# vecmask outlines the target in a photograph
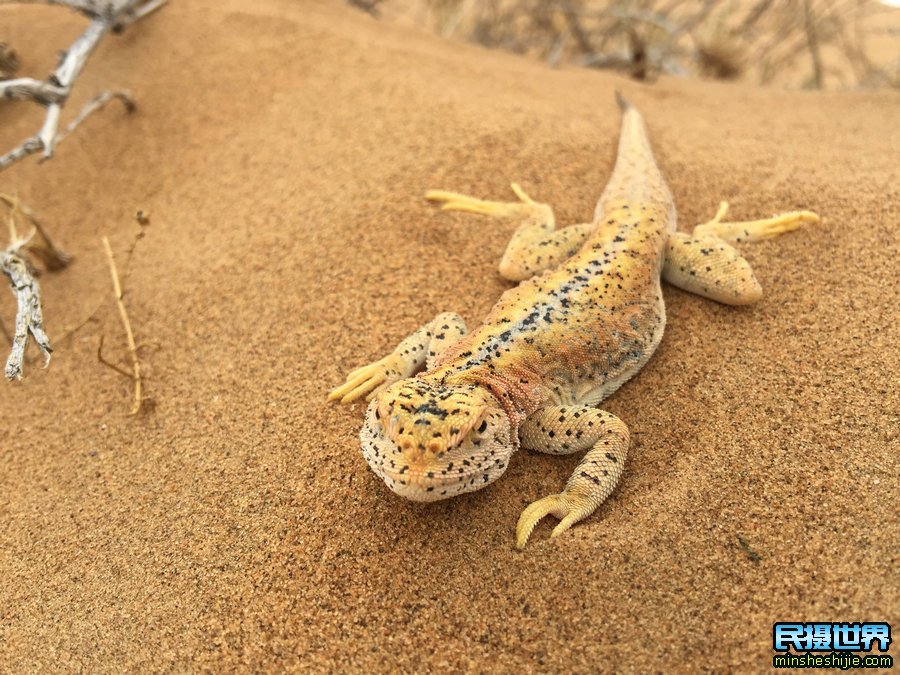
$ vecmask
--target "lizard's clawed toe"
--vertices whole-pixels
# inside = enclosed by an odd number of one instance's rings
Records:
[[[521,514],[516,529],[516,544],[518,549],[523,549],[536,525],[547,515],[552,515],[561,520],[552,532],[551,537],[557,536],[588,515],[593,509],[587,499],[565,493],[551,495],[530,504]]]
[[[442,210],[451,210],[468,212],[503,218],[516,218],[527,217],[533,214],[542,214],[550,208],[546,205],[537,203],[527,195],[517,183],[512,183],[512,189],[520,201],[516,202],[500,202],[480,199],[455,192],[440,190],[427,190],[425,197],[430,201],[440,203]]]
[[[328,397],[329,400],[339,400],[343,403],[351,402],[363,396],[372,395],[381,389],[391,381],[391,374],[396,372],[393,368],[393,361],[390,356],[355,370],[348,375],[345,383],[331,391]]]

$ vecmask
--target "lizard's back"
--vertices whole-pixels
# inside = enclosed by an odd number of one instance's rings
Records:
[[[653,158],[641,115],[625,102],[622,130],[615,169],[598,203],[594,219],[594,230],[579,251],[564,263],[505,292],[480,327],[451,347],[424,377],[441,379],[458,378],[484,382],[504,392],[513,405],[526,414],[549,400],[595,404],[614,391],[645,364],[660,341],[666,319],[660,286],[660,274],[668,233],[675,230],[675,210],[672,197]]]

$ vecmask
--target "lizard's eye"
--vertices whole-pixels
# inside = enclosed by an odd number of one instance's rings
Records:
[[[486,430],[487,426],[487,420],[483,420],[481,424],[478,428],[478,433],[482,433]]]

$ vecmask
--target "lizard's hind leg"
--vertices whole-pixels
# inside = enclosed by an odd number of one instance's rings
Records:
[[[516,220],[520,222],[511,239],[502,258],[499,269],[502,276],[510,281],[521,281],[559,264],[578,250],[594,228],[593,224],[577,224],[557,230],[552,209],[549,205],[536,202],[527,195],[517,183],[511,186],[520,202],[498,202],[483,200],[452,192],[433,190],[426,192],[426,198],[433,201],[442,202],[442,210],[457,210]]]
[[[334,389],[328,396],[329,400],[340,399],[342,403],[351,402],[363,396],[369,401],[380,391],[399,380],[410,377],[424,367],[430,368],[438,356],[467,332],[466,323],[457,313],[441,313],[407,337],[398,345],[392,353],[370,364],[361,367],[349,373],[344,384]]]
[[[730,305],[743,305],[753,303],[762,297],[762,289],[749,264],[731,244],[764,240],[819,221],[818,215],[808,211],[791,212],[763,220],[740,222],[722,222],[729,206],[723,201],[715,218],[694,228],[693,234],[673,233],[668,239],[663,275],[666,281],[684,290]]]
[[[568,454],[587,449],[589,450],[572,475],[561,493],[548,496],[529,505],[520,516],[516,530],[517,548],[523,548],[537,523],[548,514],[561,519],[550,535],[554,538],[589,515],[611,494],[623,472],[629,441],[629,433],[626,425],[613,414],[584,405],[554,406],[541,409],[530,415],[522,424],[519,433],[523,448],[553,454]]]

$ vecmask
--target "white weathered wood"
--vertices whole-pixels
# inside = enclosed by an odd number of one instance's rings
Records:
[[[69,7],[82,13],[91,18],[90,24],[65,53],[60,65],[46,81],[24,78],[0,81],[0,99],[30,100],[45,106],[47,110],[43,125],[37,134],[24,140],[20,145],[0,157],[0,171],[32,153],[42,152],[45,159],[52,156],[56,144],[76,127],[91,113],[101,108],[111,97],[117,97],[127,102],[129,110],[134,106],[130,104],[130,97],[124,92],[103,92],[86,106],[72,125],[64,132],[59,132],[61,111],[88,59],[105,35],[112,30],[117,31],[164,5],[167,0],[0,0],[0,4],[50,4]]]
[[[0,252],[0,271],[8,277],[17,302],[17,311],[14,332],[10,354],[6,363],[5,374],[7,379],[21,379],[27,343],[30,334],[45,356],[45,366],[49,364],[51,349],[48,336],[44,332],[41,305],[40,287],[26,262],[20,255],[20,251],[27,243],[28,239],[15,242],[8,248]]]

